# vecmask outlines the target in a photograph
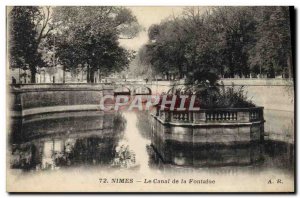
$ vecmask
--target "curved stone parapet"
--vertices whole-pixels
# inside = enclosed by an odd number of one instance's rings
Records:
[[[53,112],[83,111],[86,110],[100,110],[100,101],[103,96],[107,94],[112,93],[112,88],[101,84],[94,84],[96,85],[88,84],[28,84],[24,85],[12,85],[10,88],[10,117],[20,117],[29,115]]]

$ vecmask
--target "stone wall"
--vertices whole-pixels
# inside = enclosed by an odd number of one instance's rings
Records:
[[[82,110],[100,110],[100,100],[104,94],[109,94],[112,90],[102,85],[71,84],[39,84],[35,85],[22,85],[15,87],[11,87],[10,94],[10,110],[11,116],[23,116],[51,112],[77,111]]]
[[[19,116],[23,115],[19,113],[22,108],[26,114],[32,114],[47,111],[62,111],[66,110],[70,111],[79,110],[94,110],[99,108],[99,104],[100,98],[104,95],[112,93],[112,85],[96,84],[86,84],[74,83],[72,84],[37,84],[15,85],[15,88],[10,89],[10,96],[9,100],[10,106],[10,112],[12,116]],[[248,98],[252,100],[256,105],[264,107],[265,129],[266,139],[277,140],[292,143],[294,142],[294,88],[293,82],[283,79],[222,79],[224,85],[231,86],[233,82],[236,88],[243,86]],[[151,89],[153,94],[159,94],[163,92],[167,92],[170,89],[173,82],[167,81],[153,81],[144,85]]]
[[[278,141],[282,141],[290,143],[294,143],[294,125],[295,121],[294,118],[295,114],[294,103],[294,86],[293,81],[284,79],[222,79],[225,86],[231,86],[233,82],[236,88],[243,86],[248,98],[252,100],[255,105],[259,106],[263,106],[264,108],[265,129],[266,139]]]
[[[173,126],[168,124],[164,124],[159,120],[154,116],[153,133],[159,132],[166,139],[182,143],[203,144],[217,144],[226,145],[247,144],[251,142],[260,142],[263,138],[263,123],[252,123],[254,124],[246,123],[233,123],[230,125],[224,125],[220,124],[195,126]]]
[[[248,78],[246,79],[221,79],[219,83],[223,82],[225,86],[232,86],[234,83],[234,87],[238,89],[242,85],[247,96],[255,105],[259,106],[264,107],[264,113],[265,125],[264,130],[266,135],[265,139],[294,143],[294,126],[295,122],[294,117],[295,117],[294,92],[294,84],[293,80],[283,79],[253,79]],[[157,85],[152,84],[153,90],[159,90],[160,92],[169,90],[172,84],[171,82],[162,81],[158,81]]]
[[[250,128],[241,127],[225,128],[198,128],[174,127],[163,126],[160,122],[156,121],[154,123],[154,129],[151,136],[152,145],[157,153],[159,153],[159,157],[162,158],[163,162],[181,166],[215,166],[238,165],[250,165],[257,162],[261,159],[261,149],[259,144],[239,144],[236,138],[247,138],[243,140],[249,143],[250,137]],[[238,132],[241,130],[242,135]],[[233,142],[235,144],[228,144]]]

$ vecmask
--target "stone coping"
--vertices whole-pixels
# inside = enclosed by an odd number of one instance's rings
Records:
[[[9,91],[12,93],[17,93],[36,92],[56,91],[94,91],[111,90],[113,89],[112,86],[106,85],[100,85],[80,84],[24,84],[20,85],[16,84],[18,85],[11,85]]]
[[[32,115],[48,113],[61,112],[81,111],[90,111],[99,110],[100,112],[100,106],[98,105],[84,105],[80,104],[82,105],[75,105],[61,106],[57,106],[41,107],[37,108],[25,109],[21,111],[10,111],[10,116],[13,117],[23,117]]]
[[[226,123],[222,122],[212,122],[194,123],[184,123],[170,122],[166,122],[161,119],[155,115],[151,113],[151,117],[152,116],[161,123],[164,124],[172,126],[178,126],[189,127],[206,126],[212,126],[210,127],[217,126],[250,126],[254,124],[261,124],[265,122],[265,120],[256,121],[250,122],[230,122]]]

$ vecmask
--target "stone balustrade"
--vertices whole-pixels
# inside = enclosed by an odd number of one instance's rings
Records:
[[[202,109],[198,111],[178,111],[160,110],[158,106],[156,114],[154,116],[155,130],[173,140],[179,142],[209,144],[227,144],[231,145],[242,144],[252,142],[260,142],[264,140],[264,126],[263,107],[245,108]]]
[[[174,123],[178,124],[183,123],[181,124],[188,123],[192,124],[211,123],[247,123],[260,121],[264,121],[263,112],[263,107],[243,108],[229,108],[207,109],[202,109],[198,111],[178,111],[160,110],[158,106],[157,109],[156,115],[162,122],[167,123]]]

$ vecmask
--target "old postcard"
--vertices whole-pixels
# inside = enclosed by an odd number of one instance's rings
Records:
[[[294,7],[275,6],[211,7],[170,7],[66,6],[7,6],[6,10],[7,30],[7,79],[7,192],[221,192],[295,192],[295,104]]]

